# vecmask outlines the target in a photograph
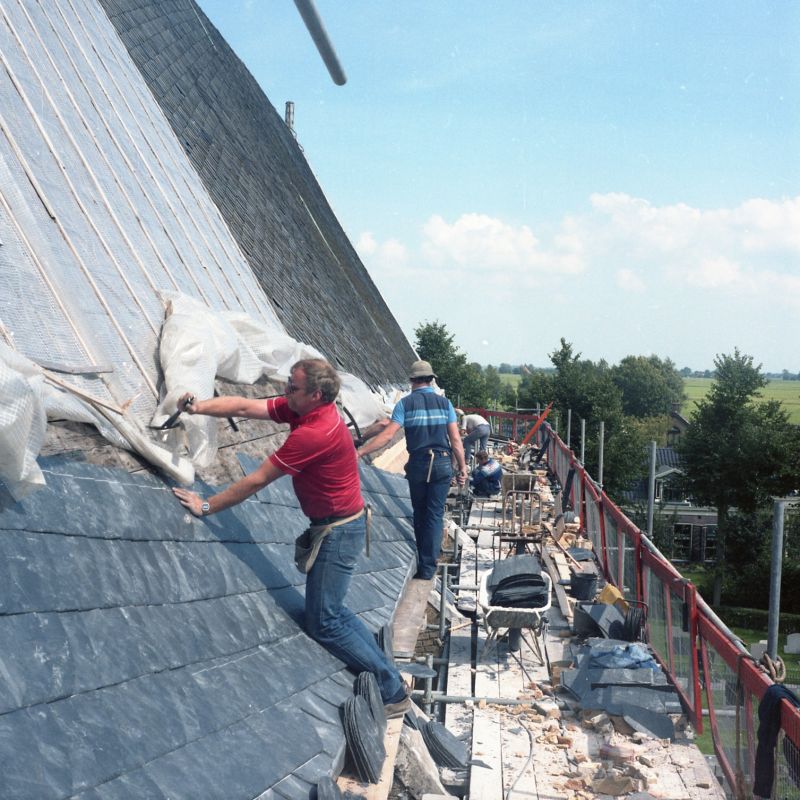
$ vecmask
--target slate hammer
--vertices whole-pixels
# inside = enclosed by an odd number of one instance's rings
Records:
[[[183,408],[180,408],[175,412],[163,423],[158,428],[158,430],[166,430],[171,429],[177,426],[177,421],[181,413],[187,409],[194,401],[195,397],[191,395],[183,402]]]

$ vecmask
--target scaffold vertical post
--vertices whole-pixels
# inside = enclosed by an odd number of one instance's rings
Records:
[[[580,456],[581,464],[584,465],[585,463],[585,445],[586,423],[585,419],[581,418],[581,437]]]
[[[598,478],[598,484],[602,490],[603,484],[604,449],[604,421],[600,421],[599,442],[599,455]]]
[[[775,660],[777,656],[779,628],[780,602],[780,595],[782,571],[785,500],[775,500],[773,508],[772,543],[768,629],[768,637],[767,652],[770,658]]]
[[[648,491],[647,520],[647,535],[651,540],[653,537],[653,523],[654,511],[655,489],[656,453],[656,441],[651,441],[650,448],[649,470]]]

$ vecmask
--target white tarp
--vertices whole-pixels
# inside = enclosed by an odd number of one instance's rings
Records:
[[[194,298],[179,294],[164,294],[163,299],[166,305],[165,320],[162,328],[159,354],[167,392],[153,417],[152,426],[158,427],[175,411],[178,398],[188,391],[200,399],[213,397],[215,377],[242,384],[251,384],[263,377],[282,382],[288,379],[291,366],[297,361],[308,358],[324,358],[323,354],[309,345],[298,342],[282,330],[278,330],[239,312],[214,311]],[[342,372],[341,401],[361,429],[388,414],[390,410],[382,398],[372,392],[364,382],[352,374]],[[209,417],[184,415],[180,419],[187,436],[179,438],[188,442],[189,456],[199,466],[210,465],[216,454],[217,420]],[[177,441],[179,437],[173,434],[166,437],[166,441]]]
[[[296,341],[283,331],[240,312],[216,312],[190,296],[171,294],[163,296],[166,312],[160,340],[159,354],[167,392],[153,416],[150,430],[144,430],[128,412],[118,413],[82,395],[75,387],[53,385],[45,370],[0,341],[0,471],[0,475],[17,500],[45,481],[36,459],[43,443],[48,419],[65,419],[93,424],[111,444],[137,452],[166,474],[185,484],[194,481],[194,464],[205,467],[216,458],[218,420],[206,416],[181,416],[182,431],[160,431],[156,429],[175,411],[178,398],[187,391],[201,399],[213,397],[215,377],[242,384],[252,384],[264,376],[279,382],[288,379],[291,366],[300,359],[325,357],[312,347]],[[392,404],[385,396],[373,393],[363,381],[350,373],[340,373],[342,380],[341,402],[361,429],[391,413]]]
[[[193,469],[190,463],[157,445],[127,413],[118,414],[71,393],[68,386],[60,387],[49,382],[45,370],[0,341],[0,425],[0,475],[15,499],[20,499],[33,489],[46,484],[36,459],[44,440],[48,419],[65,419],[94,425],[106,439],[116,446],[135,451],[173,478],[182,482],[192,481]]]

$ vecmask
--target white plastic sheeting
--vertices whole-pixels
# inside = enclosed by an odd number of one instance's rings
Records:
[[[183,433],[144,430],[128,412],[119,413],[86,396],[76,387],[53,385],[44,369],[0,341],[0,473],[16,500],[46,482],[36,460],[45,438],[47,419],[65,419],[93,424],[110,443],[136,452],[166,474],[185,484],[194,481],[194,463],[202,467],[211,463],[216,456],[218,421],[210,417],[185,415],[181,419]],[[178,398],[187,391],[201,398],[213,397],[215,377],[242,384],[252,384],[264,376],[280,382],[288,378],[291,366],[300,359],[325,357],[311,346],[298,342],[281,330],[239,312],[216,312],[188,295],[172,294],[162,296],[166,306],[159,353],[167,391],[151,422],[155,429],[174,412]],[[342,373],[341,401],[360,429],[389,414],[391,406],[382,395],[373,393],[363,381],[350,373]],[[182,456],[187,445],[189,460]]]
[[[189,462],[154,443],[126,413],[119,414],[97,405],[47,381],[47,372],[0,341],[0,395],[3,399],[0,409],[0,475],[14,498],[19,499],[46,482],[36,459],[45,438],[47,419],[65,419],[94,425],[107,440],[118,447],[135,451],[173,478],[182,482],[192,481],[193,469]]]
[[[251,384],[263,377],[280,381],[288,379],[291,366],[300,359],[325,357],[310,345],[298,342],[283,331],[258,321],[243,313],[214,311],[192,297],[178,294],[165,294],[166,317],[162,330],[159,353],[167,391],[154,416],[152,425],[157,428],[175,411],[178,398],[188,391],[200,399],[213,397],[215,377],[241,384]],[[341,401],[361,429],[387,414],[389,410],[381,397],[373,393],[363,381],[350,373],[340,373],[342,380]],[[179,438],[188,443],[189,457],[199,466],[210,465],[216,454],[218,421],[210,417],[185,415],[180,419],[187,436],[166,435],[165,440],[177,442]]]

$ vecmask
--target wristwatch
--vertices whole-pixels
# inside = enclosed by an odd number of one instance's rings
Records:
[[[205,515],[210,513],[210,505],[208,501],[204,501],[201,506],[201,515]]]

